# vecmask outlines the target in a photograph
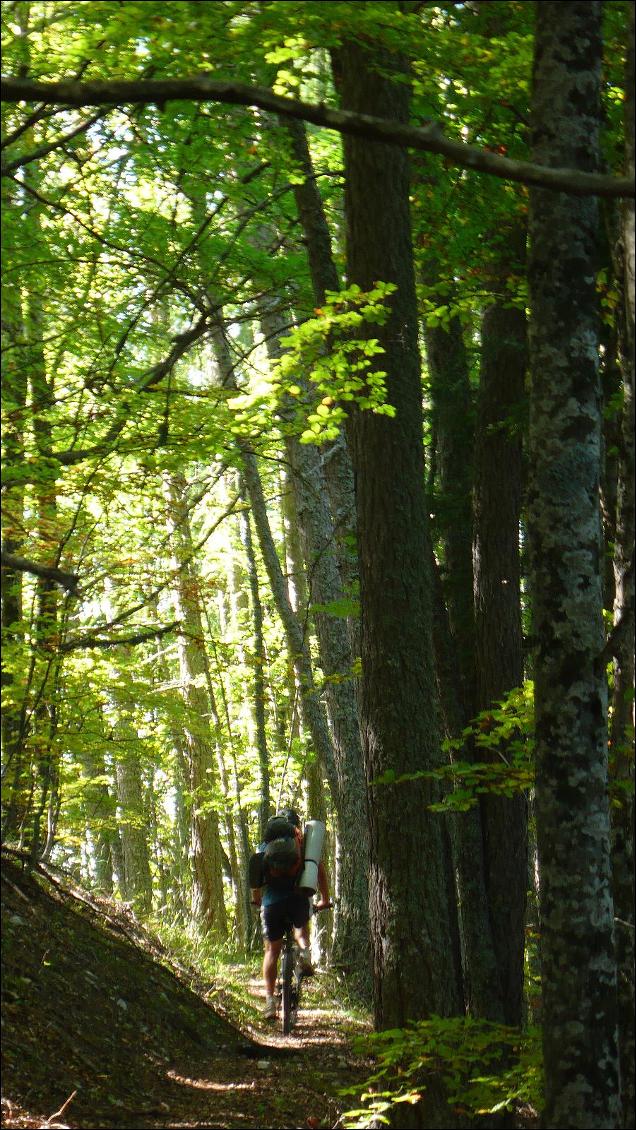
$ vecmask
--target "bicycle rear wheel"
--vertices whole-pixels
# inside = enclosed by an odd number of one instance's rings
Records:
[[[281,972],[282,993],[281,998],[283,1034],[289,1034],[295,1021],[297,1008],[297,994],[295,982],[294,961],[294,956],[291,948],[286,947],[282,955]]]

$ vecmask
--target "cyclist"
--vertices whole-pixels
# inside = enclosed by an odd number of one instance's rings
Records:
[[[261,918],[264,943],[263,978],[265,984],[266,1002],[263,1013],[265,1019],[276,1019],[275,988],[279,957],[282,947],[287,918],[291,919],[294,926],[296,939],[301,950],[304,975],[310,975],[314,972],[309,955],[309,937],[310,895],[295,886],[295,878],[277,878],[275,882],[270,881],[261,888],[251,888],[252,902],[261,908]],[[315,909],[321,909],[330,904],[329,886],[326,870],[321,861],[318,871],[318,881],[320,897]],[[300,828],[302,820],[294,810],[288,809],[279,814],[295,827]]]

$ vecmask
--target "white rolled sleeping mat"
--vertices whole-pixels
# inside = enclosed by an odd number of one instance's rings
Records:
[[[309,893],[314,894],[318,888],[318,869],[321,858],[326,830],[325,822],[317,820],[311,820],[306,823],[304,833],[304,867],[297,885]]]

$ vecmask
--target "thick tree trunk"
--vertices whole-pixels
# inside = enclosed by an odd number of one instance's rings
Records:
[[[473,464],[470,455],[473,449],[474,417],[468,365],[461,323],[455,316],[447,326],[425,327],[424,333],[431,400],[433,447],[428,487],[443,554],[443,567],[432,561],[434,587],[433,630],[436,675],[446,736],[457,739],[475,712],[475,630],[473,600],[472,534],[473,530],[472,497]],[[503,1021],[503,999],[500,972],[497,966],[486,884],[482,818],[479,806],[449,819],[456,868],[463,957],[463,982],[466,1008],[471,1016]],[[433,260],[422,267],[422,278],[429,288],[439,284],[439,267]]]
[[[598,361],[598,323],[594,277],[598,232],[597,200],[535,190],[531,191],[530,326],[531,393],[529,525],[534,626],[538,845],[540,861],[546,1127],[617,1127],[620,1123],[616,985],[607,788],[607,686],[602,658],[603,640],[599,480],[601,427]],[[601,3],[546,0],[537,6],[533,107],[533,160],[543,164],[591,169],[598,163]]]
[[[612,810],[612,870],[616,928],[619,987],[619,1023],[624,1127],[631,1127],[636,1119],[634,1077],[634,922],[634,684],[635,674],[634,651],[634,498],[635,465],[634,454],[635,240],[634,199],[624,201],[622,207],[622,237],[620,247],[623,270],[624,311],[619,321],[620,360],[623,379],[623,410],[620,424],[614,565],[615,583],[614,618],[616,626],[621,625],[622,636],[615,653],[611,732],[612,769],[614,777],[628,785],[621,793],[621,805]],[[626,174],[634,174],[634,3],[629,5],[630,21],[625,90]]]
[[[468,364],[460,319],[454,316],[447,326],[424,327],[424,337],[430,386],[435,475],[431,504],[435,512],[434,527],[443,549],[441,572],[451,631],[455,641],[461,675],[461,697],[468,715],[472,716],[474,709],[475,650],[473,596],[472,525],[472,485],[473,469],[471,456],[474,440],[474,416]],[[430,288],[439,283],[439,269],[434,262],[427,262],[422,270],[423,281]]]
[[[475,675],[476,710],[488,710],[524,680],[520,596],[519,527],[522,491],[522,457],[519,412],[523,396],[527,355],[525,314],[494,303],[483,316],[478,424],[476,433],[474,491],[474,572],[476,664]],[[506,1024],[521,1026],[522,1014],[527,876],[527,801],[522,795],[513,798],[485,796],[480,801],[487,893]]]
[[[147,915],[152,909],[152,883],[150,869],[148,843],[146,831],[147,815],[145,811],[141,773],[138,755],[131,749],[123,753],[118,759],[116,765],[117,799],[120,812],[120,830],[123,853],[123,866],[125,878],[122,891],[133,903],[135,910]],[[136,742],[138,738],[119,703],[120,719],[116,729],[125,742]]]
[[[345,139],[347,250],[347,277],[366,291],[379,279],[397,284],[387,325],[373,331],[386,350],[380,365],[387,373],[387,397],[397,410],[393,419],[353,410],[347,426],[355,474],[362,617],[361,725],[366,775],[371,797],[370,814],[371,848],[370,891],[376,1022],[381,1028],[404,1024],[410,1018],[436,1013],[447,1016],[462,1010],[454,963],[442,825],[426,808],[435,791],[420,779],[396,788],[373,784],[386,771],[398,774],[432,768],[440,762],[431,638],[431,583],[424,479],[420,369],[408,199],[409,185],[407,154],[387,151],[381,144]],[[387,69],[396,69],[396,59],[379,52],[371,54],[359,44],[347,43],[334,54],[334,71],[343,107],[405,121],[408,117],[408,91],[403,81],[392,83],[385,77]],[[446,1126],[450,1111],[430,1106],[417,1125]]]

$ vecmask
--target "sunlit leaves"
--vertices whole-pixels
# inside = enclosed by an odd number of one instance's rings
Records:
[[[344,1124],[352,1130],[377,1124],[373,1121],[374,1113],[388,1114],[396,1103],[417,1101],[434,1079],[441,1080],[447,1101],[458,1117],[476,1117],[514,1109],[519,1102],[540,1110],[543,1100],[543,1077],[540,1032],[536,1027],[523,1031],[485,1021],[460,1017],[444,1018],[435,1016],[427,1020],[412,1023],[403,1029],[391,1029],[359,1040],[360,1049],[373,1054],[378,1067],[368,1081],[368,1089],[361,1097],[365,1106],[346,1113]],[[359,1088],[347,1088],[343,1094],[359,1094]]]
[[[460,738],[444,741],[443,748],[450,756],[449,763],[434,770],[398,775],[391,769],[375,779],[374,785],[401,787],[415,780],[436,781],[443,785],[443,799],[428,806],[433,811],[463,812],[477,805],[480,795],[488,794],[509,797],[530,790],[534,785],[533,689],[530,682],[515,688],[500,702],[477,715],[464,730]]]

